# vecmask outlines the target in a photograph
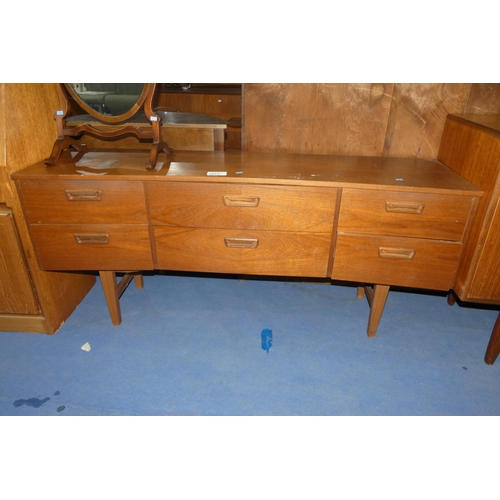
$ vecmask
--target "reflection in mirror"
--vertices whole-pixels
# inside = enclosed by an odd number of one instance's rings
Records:
[[[78,98],[91,108],[102,115],[117,116],[124,114],[131,110],[138,101],[144,88],[144,83],[69,83],[70,86]]]

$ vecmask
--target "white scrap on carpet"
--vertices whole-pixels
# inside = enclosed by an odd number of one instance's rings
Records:
[[[82,347],[81,345],[81,349],[87,352],[89,352],[91,350],[91,346],[89,342],[86,342]]]

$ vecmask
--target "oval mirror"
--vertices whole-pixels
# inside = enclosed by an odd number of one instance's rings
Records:
[[[71,96],[84,111],[100,121],[108,123],[116,123],[124,121],[128,119],[138,111],[144,103],[149,89],[150,84],[138,83],[64,83],[66,89]]]

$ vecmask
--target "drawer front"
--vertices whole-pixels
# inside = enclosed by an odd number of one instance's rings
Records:
[[[406,236],[457,241],[461,241],[472,205],[472,198],[466,196],[400,192],[386,192],[348,188],[343,190],[339,223],[339,230],[344,232]]]
[[[157,261],[157,267],[161,269],[188,271],[264,275],[317,277],[327,277],[327,270],[331,234],[260,231],[182,228],[175,228],[164,226],[156,226],[154,230]]]
[[[336,188],[319,188],[288,186],[270,186],[203,183],[153,183],[148,183],[148,192],[151,220],[153,224],[186,227],[251,229],[291,231],[332,232],[337,192]]]
[[[142,225],[131,225],[83,224],[81,225],[37,225],[31,226],[31,231],[38,257],[40,267],[45,270],[144,270],[153,269],[148,226]]]
[[[144,190],[142,182],[110,181],[97,181],[93,180],[71,181],[60,180],[54,181],[44,181],[28,180],[21,182],[22,194],[28,218],[32,224],[43,223],[55,224],[74,223],[118,223],[145,224],[147,220]]]
[[[337,240],[334,259],[332,277],[334,279],[358,282],[433,289],[438,290],[447,290],[452,287],[462,247],[462,243],[427,240],[414,238],[386,237],[366,235],[339,234]]]

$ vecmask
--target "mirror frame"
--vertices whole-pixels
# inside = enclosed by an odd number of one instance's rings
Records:
[[[150,86],[153,84],[144,84],[143,88],[136,102],[130,110],[120,115],[106,115],[97,111],[81,99],[78,94],[69,83],[64,83],[64,88],[73,99],[81,108],[100,122],[116,124],[127,120],[137,113],[143,105],[150,92]]]
[[[81,100],[69,84],[60,83],[56,85],[60,105],[54,116],[56,123],[58,136],[53,146],[51,156],[44,160],[45,165],[50,166],[55,165],[64,151],[71,148],[84,152],[88,150],[85,145],[79,142],[82,136],[86,134],[103,139],[115,140],[127,135],[134,135],[140,140],[152,143],[149,159],[145,168],[150,170],[155,168],[160,151],[170,154],[174,151],[162,140],[161,127],[161,118],[153,111],[153,101],[156,88],[156,83],[146,83],[137,101],[128,112],[118,115],[105,115],[97,112]],[[71,109],[71,99],[75,100],[78,105],[98,121],[100,125],[104,125],[104,130],[88,123],[72,127],[67,127],[66,120]],[[127,125],[127,121],[143,108],[152,129],[147,130],[131,125]],[[114,125],[123,124],[121,128],[110,131],[105,130],[105,124]]]

